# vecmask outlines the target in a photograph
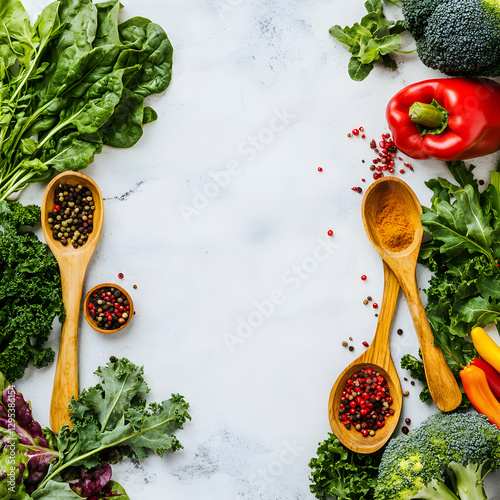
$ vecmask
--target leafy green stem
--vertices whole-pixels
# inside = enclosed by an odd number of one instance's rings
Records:
[[[67,468],[107,449],[122,445],[132,438],[138,436],[162,426],[168,423],[176,420],[175,415],[174,417],[163,420],[155,425],[145,428],[143,428],[138,431],[133,431],[131,434],[127,434],[122,438],[112,443],[99,446],[99,447],[77,456],[66,462],[60,463],[60,466],[56,465],[52,471],[46,477],[40,485],[38,489],[43,489],[48,482]],[[97,437],[95,441],[99,442],[101,441],[101,437]],[[106,434],[101,432],[99,436]]]

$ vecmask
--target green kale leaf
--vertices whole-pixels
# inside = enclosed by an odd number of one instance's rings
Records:
[[[311,480],[310,490],[318,499],[351,500],[372,500],[377,480],[380,457],[378,453],[370,454],[360,454],[353,452],[344,446],[333,433],[328,433],[328,438],[318,444],[317,457],[311,459],[309,465],[311,469],[310,482]]]
[[[34,232],[27,230],[29,226],[35,226],[40,219],[40,208],[35,205],[24,206],[18,202],[0,201],[0,258],[0,370],[8,380],[15,381],[23,376],[30,361],[37,368],[47,366],[54,358],[53,350],[43,346],[51,333],[54,318],[58,318],[60,322],[64,322],[65,314],[58,265],[46,244],[40,241]]]
[[[67,469],[77,467],[88,469],[102,466],[104,453],[111,451],[120,456],[128,456],[135,459],[144,459],[151,451],[161,456],[168,450],[175,451],[183,447],[173,432],[182,428],[187,419],[192,419],[187,411],[189,405],[180,394],[172,394],[171,398],[160,403],[146,404],[145,395],[149,390],[143,376],[143,370],[125,358],[120,359],[113,359],[94,373],[101,378],[101,382],[88,390],[83,390],[77,400],[73,399],[70,404],[73,426],[71,430],[64,426],[57,437],[57,448],[64,458],[52,467],[39,489],[52,488],[51,481],[60,481]]]
[[[497,263],[500,252],[500,172],[492,172],[490,184],[481,191],[473,174],[474,166],[467,167],[462,160],[446,163],[456,183],[440,178],[429,180],[426,184],[433,192],[430,208],[424,208],[421,218],[424,228],[431,238],[422,245],[418,261],[433,272],[426,292],[427,298],[426,313],[437,342],[443,349],[453,371],[457,376],[461,364],[465,365],[478,355],[468,337],[473,327],[478,326],[483,327],[490,323],[500,324],[500,271]]]

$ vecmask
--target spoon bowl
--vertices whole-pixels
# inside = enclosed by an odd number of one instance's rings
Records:
[[[58,433],[62,425],[71,425],[68,405],[72,397],[78,398],[78,358],[77,354],[78,340],[78,329],[83,283],[88,264],[100,238],[103,222],[103,201],[101,193],[96,183],[89,177],[78,172],[63,172],[53,178],[46,188],[42,202],[41,211],[41,224],[45,239],[58,263],[61,277],[62,296],[66,312],[66,317],[62,327],[61,337],[56,367],[50,412],[50,424],[54,432]],[[91,191],[94,204],[93,219],[93,229],[85,243],[76,248],[69,244],[65,246],[53,237],[48,221],[48,214],[53,211],[55,191],[60,184],[79,185],[86,187]]]
[[[422,209],[417,197],[405,182],[396,177],[382,177],[370,185],[365,193],[362,204],[362,213],[364,226],[369,239],[386,264],[390,267],[397,277],[406,299],[419,342],[428,386],[436,407],[443,412],[451,411],[459,406],[463,397],[456,380],[449,367],[439,346],[434,345],[434,336],[427,319],[415,277],[416,266],[423,235],[420,217]]]
[[[330,395],[328,408],[330,425],[333,433],[346,447],[355,452],[365,454],[374,452],[381,448],[389,439],[397,426],[401,412],[402,404],[402,392],[399,378],[390,353],[389,340],[390,328],[396,305],[400,288],[397,278],[388,266],[384,262],[384,289],[381,307],[375,334],[371,344],[366,351],[344,369],[333,386]],[[395,414],[387,418],[384,426],[376,430],[375,435],[365,437],[359,432],[352,428],[348,429],[342,424],[339,418],[339,413],[342,394],[348,379],[355,373],[369,366],[386,379],[389,387],[389,393],[393,400],[390,407]]]

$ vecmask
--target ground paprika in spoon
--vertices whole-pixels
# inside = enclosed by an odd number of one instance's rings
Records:
[[[386,111],[386,118],[397,148],[406,155],[416,159],[434,158],[446,161],[470,159],[493,153],[500,149],[500,84],[490,79],[443,78],[426,80],[412,84],[402,89],[389,101]]]
[[[414,232],[411,220],[404,205],[398,202],[399,199],[395,193],[388,189],[384,197],[379,202],[379,207],[376,214],[376,222],[380,238],[384,246],[394,252],[402,251],[412,243],[414,236]]]

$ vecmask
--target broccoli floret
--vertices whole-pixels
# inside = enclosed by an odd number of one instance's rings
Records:
[[[483,484],[484,476],[500,467],[500,431],[496,426],[489,423],[486,417],[474,411],[467,413],[438,413],[426,419],[421,426],[408,434],[391,440],[385,449],[381,460],[375,498],[382,500],[425,499],[486,500]]]
[[[440,460],[430,454],[425,446],[420,447],[407,434],[391,440],[385,450],[379,468],[378,482],[375,491],[375,497],[379,500],[394,500],[413,499],[458,500],[458,498],[446,484],[446,476]]]
[[[412,441],[422,446],[427,446],[431,454],[437,458],[447,469],[455,489],[462,499],[486,499],[483,484],[483,479],[489,472],[497,470],[500,466],[500,431],[496,426],[489,423],[487,417],[476,412],[447,414],[441,413],[429,417],[411,436]]]
[[[415,37],[417,51],[420,59],[427,66],[440,71],[449,76],[480,77],[495,77],[500,75],[500,2],[493,0],[403,0],[402,8],[407,30]]]

